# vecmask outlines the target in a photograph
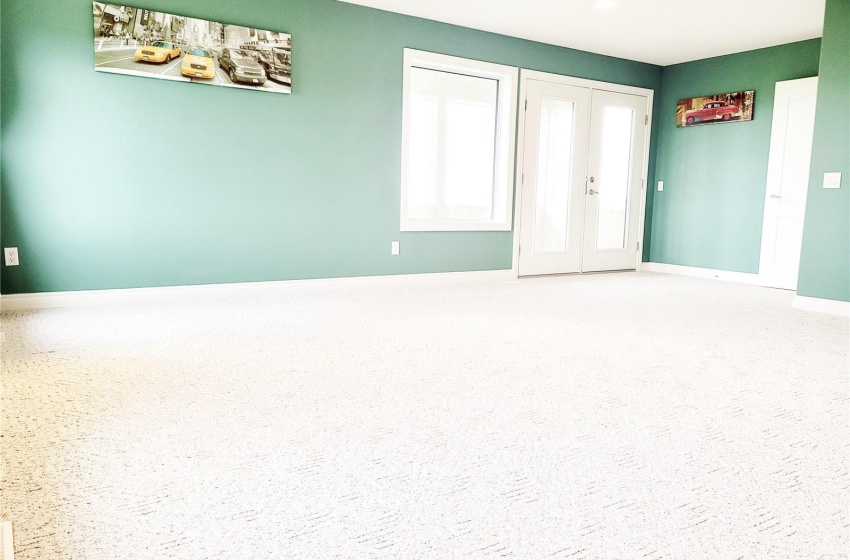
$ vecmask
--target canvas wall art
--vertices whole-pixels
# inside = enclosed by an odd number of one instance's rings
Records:
[[[184,16],[115,4],[93,2],[95,67],[98,71],[230,87],[247,88],[279,93],[291,93],[291,36],[285,33],[216,22]]]
[[[684,99],[678,100],[677,117],[677,127],[687,127],[709,124],[752,120],[754,107],[754,91],[751,90]]]

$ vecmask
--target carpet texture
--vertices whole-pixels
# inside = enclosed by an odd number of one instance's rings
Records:
[[[847,559],[850,491],[850,377],[848,319],[790,309],[791,292],[657,274],[628,273],[456,285],[389,287],[296,286],[282,296],[257,299],[8,313],[2,317],[2,487],[0,517],[14,522],[17,560],[214,559],[643,559]]]

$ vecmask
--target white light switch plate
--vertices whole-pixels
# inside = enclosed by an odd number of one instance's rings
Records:
[[[834,172],[832,173],[824,173],[823,188],[826,189],[836,189],[840,188],[841,180],[841,172]]]
[[[664,189],[664,185],[663,181],[658,181],[657,188],[658,192],[662,192]]]
[[[393,241],[391,244],[391,255],[399,255],[400,251],[400,243],[397,241]]]

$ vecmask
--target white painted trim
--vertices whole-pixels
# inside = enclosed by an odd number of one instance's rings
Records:
[[[646,272],[652,272],[681,275],[686,276],[704,278],[709,278],[739,283],[754,285],[761,285],[758,274],[719,270],[661,263],[645,262],[640,266],[640,270]]]
[[[653,123],[654,95],[654,91],[640,88],[634,88],[644,91],[647,98],[647,123],[645,132],[644,153],[644,166],[642,178],[642,187],[641,206],[639,214],[639,230],[638,241],[640,245],[637,251],[636,266],[636,270],[641,270],[643,259],[645,240],[645,218],[649,186],[648,181],[648,175],[651,149],[650,151],[651,134]]]
[[[12,525],[11,521],[0,522],[0,547],[0,560],[14,560],[14,546],[12,529]]]
[[[644,88],[581,78],[538,71],[525,69],[521,69],[521,80],[530,79],[583,87],[594,89],[634,95],[645,96],[653,94],[653,90]]]
[[[653,120],[654,90],[549,73],[525,69],[520,69],[520,88],[518,108],[519,112],[517,127],[518,132],[517,137],[514,205],[512,271],[518,279],[522,195],[525,134],[525,122],[528,80],[537,80],[646,97],[647,101],[647,122],[645,134],[642,180],[643,184],[639,217],[639,228],[638,237],[641,249],[636,251],[636,270],[641,270],[643,261],[646,205],[648,186],[648,174],[650,154],[650,142]]]
[[[238,299],[291,294],[299,290],[325,289],[329,287],[351,287],[382,288],[408,286],[466,283],[486,283],[512,281],[516,279],[511,270],[480,271],[413,274],[277,281],[165,287],[118,289],[0,295],[0,312],[23,310],[68,307],[138,304],[225,299]]]
[[[511,231],[512,176],[511,169],[515,167],[516,110],[519,69],[515,67],[405,48],[403,57],[402,154],[400,209],[400,231]],[[494,185],[494,213],[498,214],[491,220],[455,220],[439,219],[429,220],[408,218],[409,138],[410,109],[409,104],[411,67],[422,68],[496,80],[498,84],[498,95],[497,128]]]
[[[824,313],[846,317],[850,317],[850,302],[809,297],[805,296],[795,295],[792,304],[794,309]]]
[[[527,70],[521,68],[519,82],[519,94],[517,128],[518,134],[515,155],[514,205],[514,213],[512,234],[513,238],[512,259],[512,272],[515,279],[519,278],[518,270],[519,264],[520,233],[521,219],[521,202],[523,179],[523,172],[527,95],[527,81],[526,76]]]
[[[752,285],[764,286],[762,277],[758,274],[727,271],[668,264],[647,262],[641,266],[640,271],[681,275],[685,276],[714,279]],[[792,304],[793,309],[831,314],[850,318],[850,302],[795,295]]]

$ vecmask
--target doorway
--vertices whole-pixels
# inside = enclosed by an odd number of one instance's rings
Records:
[[[652,91],[523,70],[521,77],[521,117],[517,207],[518,234],[515,254],[519,276],[636,269],[640,259],[640,240],[642,235],[648,136]]]
[[[776,82],[770,144],[759,272],[760,283],[765,286],[792,290],[796,290],[797,285],[813,136],[818,77]]]

